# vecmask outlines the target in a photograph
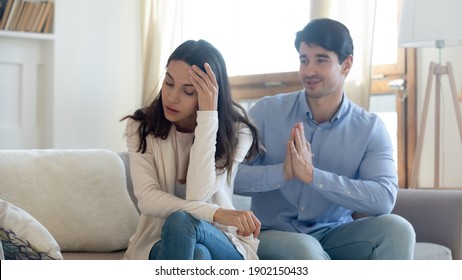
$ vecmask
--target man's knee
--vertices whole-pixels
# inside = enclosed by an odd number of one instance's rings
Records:
[[[260,241],[258,252],[260,259],[274,259],[297,260],[306,260],[329,259],[328,254],[323,249],[319,242],[313,237],[307,234],[291,232],[287,232],[272,230],[266,230],[268,231],[263,231],[259,237]]]
[[[386,237],[383,244],[384,248],[376,252],[379,254],[375,257],[381,258],[390,259],[413,259],[415,242],[416,242],[416,237],[415,232],[413,227],[407,220],[400,216],[392,214],[376,217],[380,219],[382,229],[387,231]],[[379,257],[382,254],[387,257]],[[391,251],[385,253],[386,250]],[[377,252],[380,251],[381,253]]]
[[[382,227],[387,229],[395,235],[399,237],[400,239],[404,239],[410,241],[414,241],[415,239],[415,232],[413,227],[407,220],[400,216],[395,214],[387,214],[389,215],[384,215],[377,217],[380,221],[382,223]]]

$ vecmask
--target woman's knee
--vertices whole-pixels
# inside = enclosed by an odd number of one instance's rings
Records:
[[[197,243],[194,249],[194,260],[211,260],[212,258],[211,254],[208,248],[202,244],[198,243]]]
[[[183,230],[187,230],[188,232],[193,226],[194,228],[197,222],[198,221],[194,217],[187,213],[182,211],[178,211],[171,214],[170,215],[166,220],[163,226],[162,231],[163,233],[168,232],[173,232],[177,233]]]

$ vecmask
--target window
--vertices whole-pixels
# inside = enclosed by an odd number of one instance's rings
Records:
[[[397,123],[398,116],[396,95],[393,89],[388,86],[389,80],[387,77],[396,75],[399,79],[404,72],[404,61],[401,52],[403,51],[397,48],[398,28],[398,5],[397,1],[381,0],[376,0],[376,11],[374,30],[374,34],[372,58],[373,69],[372,70],[372,80],[371,93],[369,105],[369,111],[376,113],[384,122],[391,137],[394,149],[394,157],[396,165],[398,164],[398,130]]]
[[[205,39],[218,48],[222,53],[227,63],[228,72],[229,76],[235,76],[298,71],[298,62],[296,50],[294,46],[295,32],[308,23],[310,12],[310,1],[306,0],[277,1],[271,0],[233,0],[227,1],[205,0],[183,1],[183,39]]]
[[[416,85],[415,77],[416,73],[415,66],[415,50],[407,50],[397,47],[398,29],[402,0],[377,0],[374,35],[372,63],[373,62],[369,110],[378,114],[382,119],[387,127],[395,149],[395,160],[397,164],[399,181],[399,187],[406,188],[410,182],[410,172],[414,158],[416,135],[416,101],[415,97]]]

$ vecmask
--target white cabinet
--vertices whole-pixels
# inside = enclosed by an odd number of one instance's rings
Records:
[[[53,66],[51,54],[53,47],[53,40],[51,35],[43,36],[23,34],[17,32],[0,32],[0,149],[41,148],[47,146],[46,136],[47,132],[46,119],[47,112],[52,109],[50,105],[52,85],[50,81],[53,71]]]
[[[55,0],[54,34],[37,34],[0,31],[0,149],[51,148],[71,149],[88,148],[102,148],[121,151],[126,149],[123,137],[124,124],[119,119],[137,108],[141,99],[140,24],[140,1],[124,0]]]

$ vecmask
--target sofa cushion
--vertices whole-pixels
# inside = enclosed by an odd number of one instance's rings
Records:
[[[444,246],[436,244],[424,242],[417,242],[415,246],[414,255],[414,260],[452,260],[452,256],[451,251],[450,249]]]
[[[22,209],[11,204],[6,201],[0,199],[0,239],[3,250],[3,255],[6,260],[25,260],[29,259],[34,260],[43,259],[47,260],[56,259],[62,259],[62,257],[59,246],[53,237],[44,226],[28,213]]]
[[[16,151],[0,151],[0,192],[2,198],[22,208],[31,214],[47,228],[57,241],[62,251],[76,251],[107,252],[125,249],[129,239],[136,229],[138,218],[138,213],[129,196],[126,187],[125,169],[121,159],[116,153],[106,150],[20,150]]]

